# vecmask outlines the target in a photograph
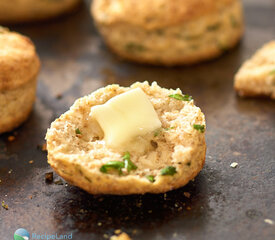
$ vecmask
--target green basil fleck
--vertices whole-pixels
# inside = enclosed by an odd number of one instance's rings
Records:
[[[101,166],[100,171],[104,173],[107,173],[109,169],[113,169],[118,170],[120,176],[122,173],[122,167],[123,169],[125,165],[124,162],[116,161],[111,161]]]
[[[78,134],[82,134],[79,128],[77,128],[76,130],[75,128],[75,133]]]
[[[168,131],[175,128],[176,127],[171,126],[173,127],[164,128],[165,131]]]
[[[193,128],[201,132],[201,133],[205,132],[205,125],[193,124]]]
[[[171,98],[173,98],[177,100],[186,101],[191,101],[192,100],[192,96],[179,94],[173,94],[168,96]]]
[[[221,24],[219,23],[215,23],[217,24],[209,25],[207,28],[207,30],[210,31],[215,31],[219,29]]]
[[[161,129],[157,129],[154,133],[154,137],[156,137],[160,135],[161,131]]]
[[[220,51],[222,52],[226,52],[230,49],[229,48],[226,44],[219,42],[217,42],[217,46]]]
[[[2,203],[1,204],[4,209],[7,210],[9,209],[8,205],[4,202],[6,201],[2,201]]]
[[[127,45],[126,43],[125,49],[129,52],[142,52],[146,50],[146,48],[142,45],[134,43],[128,43]]]
[[[239,26],[239,24],[236,19],[232,14],[230,17],[231,26],[234,28],[240,27]]]
[[[153,183],[154,181],[155,183],[155,177],[152,175],[147,175],[146,177],[149,181]]]
[[[163,176],[168,175],[173,176],[176,172],[177,174],[176,168],[172,166],[168,166],[164,168],[161,170],[161,175]]]
[[[129,173],[131,170],[136,170],[137,168],[137,167],[130,159],[130,154],[129,152],[125,152],[125,154],[123,156],[124,163],[125,167]]]

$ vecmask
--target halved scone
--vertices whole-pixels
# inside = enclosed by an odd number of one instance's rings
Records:
[[[151,86],[146,82],[141,83],[137,82],[129,87],[121,87],[117,85],[111,85],[100,89],[89,95],[77,100],[69,110],[51,124],[46,136],[48,153],[48,162],[57,173],[70,183],[80,187],[92,194],[117,194],[121,195],[130,194],[157,193],[165,192],[185,185],[198,174],[204,165],[206,148],[205,139],[205,118],[199,107],[195,106],[191,96],[183,95],[180,90],[170,90],[159,87],[155,82]],[[143,136],[139,136],[133,145],[114,149],[107,146],[104,140],[104,133],[97,122],[93,121],[90,114],[94,106],[105,104],[108,100],[137,88],[141,89],[149,100],[161,123],[161,127]],[[128,159],[132,167],[130,172],[122,163]],[[110,170],[110,162],[119,164]]]
[[[235,77],[234,87],[240,96],[268,96],[275,100],[275,41],[270,41],[272,42],[267,43],[254,54],[251,59],[247,60],[241,67],[237,73]]]

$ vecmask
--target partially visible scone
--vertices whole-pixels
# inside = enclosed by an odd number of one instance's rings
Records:
[[[275,100],[275,41],[272,41],[266,44],[253,55],[251,59],[247,60],[241,67],[237,73],[235,77],[234,87],[240,96],[258,96],[256,95],[268,96]]]
[[[100,32],[104,38],[108,46],[116,53],[124,58],[139,62],[160,65],[171,65],[190,64],[216,57],[236,45],[243,33],[244,26],[243,19],[242,6],[240,0],[150,0],[94,0],[91,11]]]
[[[0,0],[0,23],[18,23],[22,22],[40,20],[50,18],[62,14],[71,10],[82,0],[18,0],[14,1],[6,0]]]
[[[9,131],[20,125],[28,116],[32,108],[33,103],[35,99],[37,76],[40,66],[40,62],[35,50],[34,46],[30,39],[17,33],[8,31],[8,30],[0,27],[0,117],[0,133]]]
[[[46,136],[48,153],[48,162],[55,171],[66,180],[72,184],[80,187],[92,194],[116,194],[123,195],[128,194],[159,193],[178,188],[185,185],[198,174],[204,165],[206,148],[205,139],[205,118],[200,108],[196,107],[190,96],[182,95],[181,90],[170,90],[159,87],[155,82],[150,86],[147,82],[134,84],[130,87],[121,87],[117,85],[110,85],[82,98],[78,99],[69,110],[51,124]],[[125,155],[125,149],[110,149],[103,140],[104,135],[96,123],[91,120],[90,113],[92,107],[104,104],[111,99],[136,88],[140,88],[144,92],[151,103],[161,123],[161,128],[145,136],[139,137],[136,146]],[[110,172],[105,171],[104,167],[111,163],[120,163],[128,157],[135,166],[130,172],[117,168]],[[138,149],[139,143],[146,141],[149,147],[144,152]]]

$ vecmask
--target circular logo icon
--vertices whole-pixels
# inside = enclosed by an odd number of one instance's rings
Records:
[[[14,234],[14,240],[28,240],[30,239],[30,235],[28,231],[22,228],[20,228],[16,230]]]

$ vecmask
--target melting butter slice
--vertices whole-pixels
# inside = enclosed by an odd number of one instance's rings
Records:
[[[144,135],[153,131],[161,127],[161,123],[156,112],[147,96],[139,87],[116,96],[112,98],[104,104],[95,106],[91,108],[90,116],[98,122],[104,133],[104,140],[107,145],[111,147],[117,148],[122,147],[126,144],[132,141],[135,137]]]

